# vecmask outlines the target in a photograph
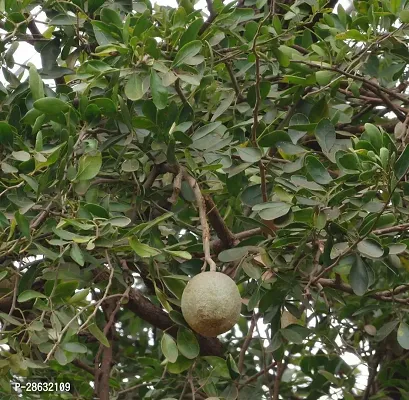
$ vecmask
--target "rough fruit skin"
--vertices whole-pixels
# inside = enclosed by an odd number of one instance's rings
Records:
[[[235,283],[231,278],[224,274],[219,272],[204,272],[197,275],[189,281],[182,295],[181,304],[182,313],[186,321],[193,330],[204,336],[213,337],[228,331],[236,324],[240,316],[241,304],[241,296]]]

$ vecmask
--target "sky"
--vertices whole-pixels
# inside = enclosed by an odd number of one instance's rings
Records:
[[[26,64],[29,62],[34,64],[38,69],[42,68],[40,55],[34,50],[34,47],[27,43],[23,42],[19,42],[19,46],[14,55],[15,61],[19,64]],[[356,387],[362,390],[366,387],[366,385],[368,374],[368,370],[366,366],[362,365],[358,357],[351,353],[347,352],[341,356],[349,366],[358,366],[358,370],[360,371]],[[177,6],[177,0],[158,0],[157,4],[173,7]],[[258,324],[259,331],[262,337],[266,337],[266,327],[261,320]],[[200,0],[195,6],[196,9],[201,9],[206,13],[206,4],[205,0]],[[346,9],[350,3],[350,0],[340,0],[339,3]],[[47,29],[47,25],[39,23],[37,25],[40,31],[43,32]],[[342,399],[343,397],[337,393],[333,393],[330,399]],[[45,21],[46,19],[45,14],[41,14],[36,18],[40,21]],[[18,72],[21,67],[16,64],[12,71],[15,73]],[[321,347],[317,343],[312,350],[313,354]],[[338,337],[336,341],[338,345],[343,345],[339,337]],[[45,81],[52,86],[54,85],[54,81]],[[4,82],[4,77],[0,74],[0,81]],[[237,337],[241,336],[240,330],[237,330]],[[328,398],[323,396],[321,400],[325,400]],[[25,72],[24,77],[27,77],[27,72]],[[267,340],[265,345],[268,345]]]

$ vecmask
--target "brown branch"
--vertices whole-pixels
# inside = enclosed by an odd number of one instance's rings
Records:
[[[159,307],[155,305],[137,289],[130,288],[128,302],[122,306],[133,312],[134,314],[158,329],[165,330],[174,337],[176,337],[178,329],[174,322],[170,318],[168,314]],[[210,355],[211,356],[222,356],[224,352],[222,344],[217,338],[206,337],[196,334],[199,343],[202,356]],[[109,271],[106,270],[99,274],[99,270],[94,270],[94,274],[98,274],[98,278],[94,278],[96,283],[105,281],[109,279]],[[119,293],[116,297],[121,296]]]
[[[55,200],[55,198],[51,200],[46,207],[37,217],[37,218],[32,221],[30,225],[30,229],[36,230],[44,221],[49,213],[54,200]]]
[[[234,234],[235,238],[240,241],[246,239],[255,235],[258,235],[262,233],[262,228],[255,228],[253,229],[241,232]],[[224,249],[228,248],[230,247],[226,247],[221,239],[217,239],[212,241],[211,240],[210,246],[212,253],[217,255],[219,253]]]
[[[89,373],[94,376],[95,372],[94,368],[77,359],[76,359],[72,361],[72,364],[77,367]]]
[[[183,170],[183,175],[184,179],[189,185],[193,191],[196,199],[197,206],[199,210],[200,222],[201,222],[202,230],[203,249],[204,253],[205,261],[204,265],[202,269],[204,271],[206,267],[206,264],[209,264],[210,271],[216,271],[216,264],[211,257],[210,248],[210,231],[209,226],[207,221],[206,210],[206,204],[197,181],[192,176],[188,174],[186,170]]]
[[[366,388],[362,398],[362,400],[368,400],[371,394],[371,389],[377,374],[377,370],[380,360],[379,350],[376,350],[371,362],[368,365],[369,374]]]
[[[131,289],[129,295],[129,301],[124,306],[145,321],[154,326],[162,330],[166,330],[172,336],[176,337],[177,333],[177,328],[174,323],[167,314],[159,307],[155,305],[139,291],[135,289]],[[201,351],[201,355],[205,355],[222,356],[223,350],[221,342],[216,338],[209,338],[199,335],[197,335]]]
[[[95,372],[95,379],[94,381],[95,391],[99,396],[99,400],[109,400],[110,396],[109,391],[109,382],[111,371],[113,355],[113,343],[114,345],[113,337],[115,330],[115,328],[113,324],[116,312],[120,308],[115,303],[114,298],[108,302],[104,303],[103,307],[106,315],[110,317],[108,322],[104,329],[104,333],[106,333],[110,344],[110,346],[106,347],[101,344],[95,362],[99,362],[98,358],[101,350],[102,356],[102,360],[99,370],[96,365]],[[118,302],[119,306],[120,302]]]
[[[266,169],[261,160],[259,162],[259,166],[261,182],[261,189],[263,202],[267,202],[268,200],[267,188],[266,175]]]
[[[386,96],[379,90],[378,89],[377,93],[384,102],[388,107],[396,116],[401,122],[404,122],[406,117],[406,113],[398,106],[391,101],[388,96]],[[374,93],[377,91],[373,90]]]
[[[318,284],[323,287],[327,287],[342,291],[351,294],[355,294],[351,286],[347,284],[338,282],[332,279],[320,278],[313,284]],[[398,298],[391,296],[391,291],[383,291],[381,292],[368,294],[368,297],[374,298],[374,299],[386,302],[390,302],[408,305],[409,303],[409,299],[404,299]],[[400,293],[406,292],[401,286],[400,288]],[[393,294],[399,294],[394,292]]]
[[[178,200],[181,189],[182,180],[183,176],[182,170],[180,170],[176,175],[174,179],[173,186],[173,191],[172,196],[168,198],[168,202],[172,204],[176,204],[177,200]]]
[[[379,235],[397,232],[402,232],[409,231],[409,223],[405,223],[403,224],[397,225],[395,226],[377,229],[372,231],[373,234]]]
[[[276,366],[277,362],[275,361],[270,364],[254,375],[247,379],[244,383],[240,384],[239,383],[239,388],[243,387],[247,385],[255,380],[261,376],[265,374],[265,371],[269,372],[268,371],[275,366]]]
[[[239,241],[237,239],[227,226],[225,222],[220,214],[218,209],[211,197],[209,195],[205,195],[204,197],[207,210],[209,210],[207,214],[210,223],[219,238],[225,247],[229,248],[237,245]]]
[[[202,35],[211,25],[215,19],[216,19],[217,15],[214,10],[212,0],[206,0],[207,6],[209,12],[209,16],[202,26],[199,31],[199,35]]]
[[[240,352],[239,359],[238,367],[239,371],[242,375],[243,372],[244,362],[246,352],[249,346],[252,339],[253,333],[257,322],[258,316],[257,316],[253,313],[250,326],[248,332],[246,336]]]
[[[244,100],[244,99],[241,93],[240,88],[238,84],[237,80],[232,69],[232,67],[229,61],[225,61],[225,66],[229,75],[235,91],[237,96],[237,100],[240,102]]]
[[[178,77],[175,82],[175,89],[177,93],[182,101],[183,104],[188,104],[188,102],[181,88],[180,84],[180,80]]]
[[[175,174],[179,172],[177,167],[166,163],[161,163],[163,164],[154,164],[146,180],[143,185],[143,186],[145,190],[150,188],[154,183],[157,177],[162,174],[168,172]]]
[[[342,130],[350,133],[357,134],[361,133],[365,131],[365,126],[363,125],[354,125],[338,124],[336,127],[337,130]],[[376,124],[378,125],[384,129],[385,131],[389,132],[393,131],[397,122],[395,121],[385,123],[381,124]]]
[[[151,187],[155,181],[156,179],[160,174],[160,167],[156,164],[154,164],[146,180],[143,184],[144,189],[147,189]]]
[[[345,76],[364,83],[369,87],[382,92],[389,95],[390,97],[398,99],[405,103],[409,103],[409,98],[399,93],[394,92],[394,91],[384,87],[367,79],[362,76],[350,73],[343,70],[337,67],[333,66],[326,66],[321,63],[317,63],[301,60],[292,60],[292,62],[297,63],[308,65],[308,66],[320,69],[332,71],[336,72]]]
[[[282,362],[279,362],[277,365],[276,376],[275,374],[274,385],[274,389],[273,396],[272,400],[278,400],[279,398],[279,392],[281,380],[286,367]]]
[[[398,286],[397,287],[391,290],[387,290],[375,293],[377,294],[377,295],[382,297],[387,296],[385,297],[391,296],[395,296],[406,292],[409,291],[409,284],[406,284]]]

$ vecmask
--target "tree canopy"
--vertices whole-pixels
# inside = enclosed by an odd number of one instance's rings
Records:
[[[250,0],[227,2],[207,0],[207,10],[196,10],[193,0],[180,0],[176,8],[129,0],[1,0],[0,8],[2,83],[0,87],[0,393],[1,399],[72,399],[239,400],[409,399],[409,296],[409,185],[408,74],[409,2],[403,0],[355,1],[348,11],[332,0]],[[235,280],[242,298],[241,319],[232,330],[218,337],[202,337],[189,328],[180,310],[182,292],[190,278],[212,266]],[[13,56],[21,43],[31,44],[41,57],[41,65],[22,63]],[[360,362],[353,366],[342,357],[349,352]],[[368,379],[362,377],[363,366],[368,369]]]

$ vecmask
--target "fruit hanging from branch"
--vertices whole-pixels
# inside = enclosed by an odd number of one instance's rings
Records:
[[[241,297],[238,289],[234,281],[230,277],[220,272],[210,271],[200,273],[190,280],[185,289],[182,296],[181,303],[182,312],[185,319],[192,329],[204,336],[213,337],[228,331],[237,323],[240,316],[241,304]]]

